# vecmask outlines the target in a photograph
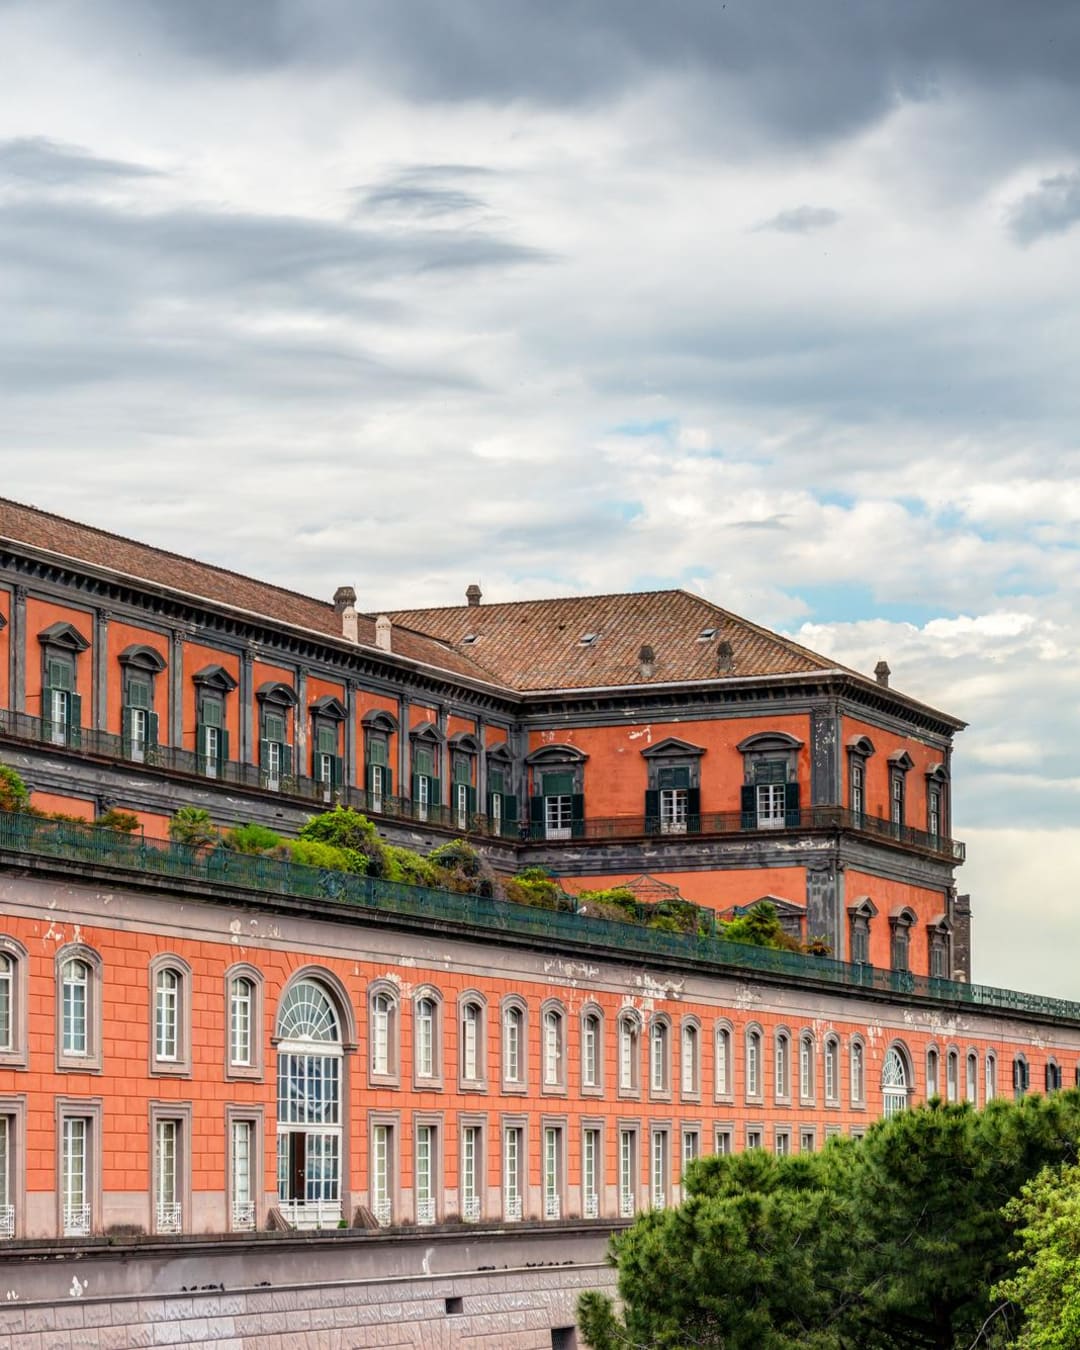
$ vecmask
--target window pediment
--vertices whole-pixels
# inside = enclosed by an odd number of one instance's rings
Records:
[[[948,772],[945,766],[942,762],[937,762],[927,770],[926,777],[929,781],[944,783],[948,782]]]
[[[227,693],[237,688],[237,680],[221,665],[215,664],[204,667],[193,675],[193,683],[198,687]]]
[[[459,732],[449,738],[448,744],[454,749],[464,753],[475,755],[479,753],[479,743],[473,733]]]
[[[879,911],[870,896],[865,896],[860,898],[852,905],[848,907],[848,915],[853,918],[862,918],[868,921],[876,917]]]
[[[445,740],[445,736],[436,723],[424,722],[413,727],[410,731],[409,736],[411,741],[420,743],[427,742],[441,745]]]
[[[779,752],[786,752],[803,748],[803,742],[785,732],[777,731],[757,733],[746,738],[735,747],[740,753],[753,752],[759,753],[772,751]]]
[[[325,695],[314,701],[309,705],[309,710],[312,715],[324,717],[339,722],[345,721],[347,714],[346,709],[339,699],[333,695]]]
[[[917,922],[917,917],[914,911],[909,907],[903,907],[890,913],[889,921],[893,928],[909,929]]]
[[[298,699],[296,692],[287,683],[276,681],[269,681],[260,685],[256,691],[256,697],[261,703],[275,705],[284,708],[291,708],[296,706]]]
[[[512,762],[512,755],[506,742],[500,742],[500,743],[486,750],[486,757],[489,763],[499,765],[510,765]]]
[[[914,765],[914,761],[905,749],[893,753],[888,756],[888,761],[891,767],[895,769],[907,773]]]
[[[87,650],[90,646],[90,642],[70,622],[62,621],[48,626],[38,634],[38,639],[41,644],[62,649],[77,654]]]
[[[556,743],[540,747],[526,756],[525,762],[530,766],[552,764],[583,763],[588,759],[588,755],[575,746],[567,743]]]
[[[399,724],[397,718],[385,710],[369,710],[361,717],[361,725],[368,730],[392,734],[398,732]]]
[[[160,673],[166,669],[166,661],[156,649],[146,644],[132,644],[125,648],[119,655],[118,660],[122,666],[133,668],[152,673]]]
[[[874,744],[868,736],[864,735],[860,735],[848,741],[846,747],[849,754],[853,754],[868,757],[876,753]]]
[[[684,759],[690,757],[701,757],[706,753],[705,749],[674,737],[669,737],[642,750],[642,757],[649,759]]]

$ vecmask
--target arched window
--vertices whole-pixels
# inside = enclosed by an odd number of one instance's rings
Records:
[[[504,1091],[519,1092],[524,1091],[526,1086],[526,1067],[525,1008],[521,1000],[515,1000],[504,1003],[502,1013],[502,1081]]]
[[[1060,1067],[1052,1057],[1047,1062],[1045,1069],[1045,1089],[1047,1093],[1058,1091],[1062,1086],[1062,1073]]]
[[[150,965],[152,1007],[151,1072],[162,1075],[183,1075],[191,1071],[190,1042],[190,968],[175,955],[166,954],[154,958]]]
[[[790,1034],[785,1030],[778,1030],[775,1035],[774,1049],[775,1069],[775,1097],[779,1100],[790,1100]]]
[[[583,1091],[596,1092],[602,1088],[603,1057],[603,1023],[601,1014],[596,1006],[589,1006],[584,1010],[581,1021],[581,1035],[582,1039],[581,1060],[582,1086]]]
[[[1014,1098],[1019,1099],[1024,1097],[1029,1089],[1029,1067],[1025,1057],[1021,1055],[1013,1059],[1013,1082]]]
[[[484,1004],[478,995],[466,995],[460,1004],[459,1030],[460,1042],[459,1073],[462,1084],[475,1088],[486,1080],[486,1069],[484,1052],[485,1032]]]
[[[997,1075],[996,1056],[993,1051],[989,1051],[986,1056],[985,1063],[985,1102],[989,1102],[997,1096]]]
[[[440,1005],[433,991],[429,989],[421,991],[415,1000],[413,1012],[414,1020],[414,1045],[413,1050],[414,1078],[430,1086],[441,1074],[441,1048],[439,1031]]]
[[[640,1026],[637,1016],[631,1013],[625,1013],[619,1016],[618,1027],[619,1071],[619,1092],[626,1094],[636,1094],[640,1089],[639,1077],[640,1067]]]
[[[853,1038],[850,1047],[850,1082],[851,1104],[855,1106],[861,1106],[865,1104],[865,1052],[863,1042],[858,1038]]]
[[[732,1096],[732,1044],[730,1027],[724,1024],[718,1024],[715,1033],[715,1095],[719,1098],[726,1098]]]
[[[254,1011],[255,989],[253,981],[243,976],[237,976],[230,981],[229,992],[229,1061],[231,1066],[251,1067],[254,1057]]]
[[[547,1007],[542,1016],[542,1086],[545,1091],[565,1091],[565,1019],[561,1010],[554,1007]]]
[[[909,1076],[906,1063],[897,1046],[891,1046],[887,1052],[884,1060],[882,1080],[883,1104],[883,1114],[887,1117],[894,1115],[907,1108],[909,1091]]]
[[[946,1094],[948,1102],[956,1102],[959,1097],[959,1053],[954,1049],[949,1049],[947,1053],[946,1072]]]
[[[762,1036],[760,1030],[755,1027],[748,1030],[746,1034],[745,1051],[745,1091],[748,1098],[762,1098]]]
[[[977,1104],[978,1056],[974,1050],[969,1050],[966,1057],[965,1082],[965,1099],[973,1105]]]
[[[313,979],[300,979],[290,986],[282,999],[277,1018],[277,1166],[279,1207],[285,1220],[303,1228],[330,1226],[341,1218],[343,1054],[339,1015],[326,989]]]
[[[939,1073],[939,1051],[934,1047],[927,1049],[926,1060],[926,1094],[928,1099],[939,1095],[940,1090]]]
[[[816,1060],[814,1039],[811,1033],[805,1031],[800,1037],[799,1083],[800,1093],[800,1101],[805,1103],[813,1102],[816,1096]]]
[[[61,967],[62,995],[62,1048],[65,1055],[85,1055],[88,1049],[89,997],[91,974],[88,964],[80,959],[70,959]]]
[[[826,1038],[824,1048],[824,1060],[825,1094],[826,1104],[839,1104],[840,1082],[840,1047],[838,1038],[833,1034]]]
[[[667,1094],[670,1090],[670,1030],[668,1022],[664,1018],[654,1017],[650,1026],[650,1090],[652,1094]]]
[[[398,1000],[393,989],[384,985],[377,985],[369,989],[369,1003],[370,1077],[372,1081],[386,1085],[396,1086],[399,1072],[398,1037]]]
[[[700,1094],[700,1032],[696,1021],[687,1020],[683,1022],[681,1038],[680,1071],[681,1093],[684,1098],[693,1098]]]

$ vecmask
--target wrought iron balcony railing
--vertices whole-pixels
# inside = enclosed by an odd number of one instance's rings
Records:
[[[15,1207],[11,1204],[0,1205],[0,1238],[12,1238],[15,1233]]]
[[[426,1226],[434,1224],[436,1220],[436,1210],[434,1198],[416,1200],[416,1221],[418,1225]]]
[[[851,831],[890,844],[922,850],[959,863],[965,859],[964,843],[908,825],[835,806],[818,806],[787,811],[781,820],[759,820],[754,812],[699,812],[677,822],[641,814],[576,820],[566,827],[550,828],[542,821],[494,820],[479,812],[467,812],[456,806],[426,803],[404,797],[372,792],[346,784],[331,788],[323,781],[297,774],[272,778],[262,768],[233,760],[212,761],[191,751],[165,745],[147,746],[136,755],[125,737],[88,728],[69,729],[57,740],[53,722],[0,708],[0,739],[45,744],[55,749],[188,777],[204,779],[257,792],[271,791],[303,803],[325,807],[336,801],[369,815],[516,842],[522,844],[569,846],[585,841],[597,843],[642,839],[677,839],[700,836],[752,835],[827,830]]]
[[[63,1206],[62,1223],[64,1236],[89,1236],[91,1227],[91,1205],[85,1204],[71,1204]]]
[[[159,1203],[156,1207],[156,1232],[164,1234],[176,1234],[182,1232],[182,1205],[176,1201],[166,1203]]]
[[[256,1208],[254,1202],[235,1201],[232,1208],[232,1231],[254,1231],[256,1224]]]
[[[118,872],[170,878],[185,886],[223,885],[255,893],[265,899],[276,896],[308,901],[322,908],[354,906],[416,922],[475,931],[552,946],[605,951],[672,963],[690,962],[727,971],[750,971],[783,979],[816,982],[890,995],[907,995],[957,1007],[979,1007],[1080,1023],[1080,1003],[1053,997],[960,982],[725,940],[721,931],[672,932],[566,911],[541,909],[500,900],[359,876],[221,848],[205,850],[65,821],[54,821],[16,813],[0,813],[0,852],[68,864],[104,867]]]

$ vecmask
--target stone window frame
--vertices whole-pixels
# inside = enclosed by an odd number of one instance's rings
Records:
[[[373,766],[370,748],[377,741],[385,746],[386,762],[382,767],[390,774],[390,791],[381,793],[383,799],[395,797],[394,769],[392,737],[399,735],[400,725],[398,719],[386,709],[370,709],[359,719],[363,736],[363,781],[362,786],[365,796],[364,800],[370,807],[373,794],[371,787],[371,770]],[[398,784],[396,796],[400,796],[402,785]]]
[[[254,1219],[255,1231],[259,1229],[265,1205],[264,1196],[264,1106],[260,1103],[254,1104],[228,1103],[225,1107],[226,1192],[225,1197],[227,1231],[248,1231],[234,1229],[233,1192],[233,1157],[232,1140],[233,1126],[237,1123],[251,1124],[252,1154],[250,1162],[252,1201],[255,1207]]]
[[[375,1170],[375,1129],[380,1126],[388,1128],[391,1132],[388,1138],[387,1175],[391,1217],[387,1226],[392,1227],[402,1222],[402,1178],[401,1169],[402,1145],[402,1114],[399,1110],[371,1109],[367,1113],[367,1119],[368,1207],[372,1214],[376,1214],[374,1190]],[[342,1210],[348,1191],[348,1174],[341,1172]]]
[[[945,763],[939,761],[931,766],[925,774],[926,794],[926,832],[932,839],[943,840],[949,838],[948,812],[949,806],[949,773]],[[934,813],[932,809],[932,799],[935,795],[937,800],[937,831],[932,828]]]
[[[425,720],[414,725],[408,733],[410,782],[409,787],[409,799],[415,803],[417,799],[416,781],[420,777],[426,777],[430,783],[438,784],[436,795],[427,801],[427,810],[441,809],[446,796],[445,766],[446,737],[437,723]],[[419,749],[428,749],[432,752],[434,772],[430,775],[419,775],[416,766],[416,754]]]
[[[100,954],[93,948],[81,941],[64,944],[54,956],[55,988],[55,1067],[58,1072],[77,1072],[101,1074],[103,1066],[103,994],[104,962]],[[63,1035],[63,969],[72,960],[81,961],[87,968],[86,1025],[86,1054],[81,1054],[65,1050]]]
[[[642,1095],[641,1078],[642,1036],[644,1021],[640,1012],[634,1007],[623,1007],[618,1014],[616,1023],[617,1049],[617,1095],[622,1099],[640,1100]],[[625,1081],[623,1071],[623,1037],[628,1034],[631,1038],[630,1081]]]
[[[911,973],[911,935],[917,921],[917,916],[911,906],[903,906],[890,915],[890,970],[900,973]],[[903,960],[901,965],[900,960],[901,955]]]
[[[941,1051],[936,1042],[930,1042],[925,1049],[925,1094],[926,1100],[941,1096]]]
[[[458,1162],[457,1185],[457,1203],[458,1217],[464,1222],[483,1222],[488,1215],[487,1186],[487,1170],[489,1158],[489,1143],[488,1120],[486,1112],[472,1112],[467,1111],[457,1113],[457,1158]],[[476,1193],[479,1204],[479,1214],[475,1220],[466,1220],[464,1212],[463,1160],[465,1132],[466,1127],[478,1130],[478,1155],[475,1162],[476,1184]]]
[[[902,830],[907,824],[907,793],[906,776],[914,766],[914,762],[907,750],[899,750],[888,755],[889,775],[889,820],[894,827]]]
[[[647,777],[646,794],[658,793],[663,789],[659,779],[663,770],[685,769],[688,776],[686,791],[688,792],[686,833],[699,833],[701,826],[701,759],[707,752],[705,748],[674,737],[668,737],[643,749],[641,754],[646,763]],[[660,824],[658,808],[655,822],[649,832],[659,831]],[[647,799],[644,814],[647,820],[650,816]]]
[[[539,1127],[540,1171],[540,1196],[541,1218],[548,1221],[546,1214],[546,1195],[547,1191],[545,1174],[546,1160],[546,1134],[550,1128],[558,1131],[556,1192],[559,1200],[560,1218],[566,1217],[568,1201],[569,1119],[566,1114],[555,1114],[545,1113],[540,1116]]]
[[[756,791],[759,784],[757,780],[757,766],[768,763],[783,763],[784,777],[782,781],[785,787],[785,825],[789,812],[801,810],[798,770],[799,753],[804,749],[804,742],[784,731],[774,730],[758,732],[744,739],[735,747],[743,760],[743,774],[740,802],[743,829],[764,829],[759,820]]]
[[[192,971],[188,962],[174,952],[163,952],[155,955],[148,964],[149,1016],[148,1072],[151,1077],[192,1077]],[[166,970],[171,970],[178,976],[176,1022],[176,1058],[163,1058],[158,1056],[157,1015],[157,977]]]
[[[744,1152],[764,1148],[765,1131],[763,1123],[755,1121],[744,1123]]]
[[[530,1115],[503,1111],[499,1118],[499,1179],[500,1211],[505,1222],[518,1222],[528,1218],[530,1209],[529,1183]],[[519,1155],[517,1161],[516,1187],[521,1208],[520,1218],[512,1219],[506,1213],[507,1196],[506,1179],[506,1136],[509,1129],[519,1130]]]
[[[296,779],[301,768],[296,761],[296,710],[299,704],[299,697],[295,689],[284,681],[270,680],[260,684],[255,692],[258,709],[256,731],[257,749],[257,760],[263,780],[261,785],[268,786],[268,771],[263,762],[263,744],[271,739],[266,734],[266,719],[271,716],[282,717],[284,726],[284,737],[281,743],[289,752],[288,760],[282,763],[279,781]],[[290,728],[290,714],[293,723]]]
[[[870,814],[867,805],[867,779],[868,761],[877,752],[870,737],[861,733],[847,742],[848,772],[847,782],[848,808],[856,823]],[[860,809],[855,806],[856,792],[856,773],[857,769],[861,774],[862,805]]]
[[[664,1179],[664,1208],[670,1208],[675,1197],[674,1180],[675,1171],[674,1154],[674,1144],[675,1136],[674,1121],[667,1118],[649,1118],[646,1123],[648,1138],[647,1168],[649,1209],[659,1208],[655,1203],[657,1194],[654,1185],[654,1168],[656,1139],[662,1136],[666,1141],[666,1175]]]
[[[473,732],[461,731],[449,737],[447,741],[449,807],[454,821],[458,827],[467,831],[478,809],[478,769],[481,745]],[[462,784],[468,789],[465,821],[463,827],[459,818],[456,797],[456,788]],[[467,777],[458,781],[456,775],[458,766],[463,764],[466,768]]]
[[[650,1100],[670,1102],[673,1096],[672,1085],[673,1052],[672,1018],[666,1012],[655,1012],[649,1017],[648,1028],[648,1095]],[[654,1046],[658,1039],[661,1045],[660,1067],[662,1071],[662,1080],[658,1083],[656,1073],[656,1060]]]
[[[503,996],[499,1004],[500,1069],[501,1090],[504,1095],[516,1094],[525,1095],[529,1090],[528,1048],[529,1044],[529,1012],[527,1000],[517,993]],[[512,1009],[520,1015],[518,1052],[519,1060],[519,1075],[515,1078],[507,1077],[506,1031],[507,1015]]]
[[[205,774],[206,764],[201,762],[206,761],[207,757],[199,743],[199,730],[208,724],[203,715],[203,709],[210,703],[216,703],[220,710],[218,772],[232,759],[228,735],[227,699],[229,695],[238,688],[238,680],[220,664],[209,664],[192,675],[192,682],[195,687],[195,754],[197,770]]]
[[[568,1022],[566,1008],[560,999],[548,998],[541,1004],[539,1021],[540,1039],[540,1092],[546,1096],[566,1096],[568,1088],[568,1057],[567,1034]],[[547,1019],[550,1014],[558,1018],[558,1053],[556,1082],[548,1081]]]
[[[873,920],[878,917],[879,910],[870,896],[866,895],[858,898],[847,910],[848,916],[848,934],[849,950],[848,955],[851,965],[872,966],[871,925]],[[858,960],[856,952],[856,933],[865,936],[866,950],[866,962]]]
[[[714,1153],[718,1156],[730,1156],[734,1150],[735,1124],[731,1122],[725,1121],[714,1124],[713,1135]]]
[[[773,1134],[773,1157],[791,1157],[793,1152],[792,1146],[793,1136],[791,1125],[774,1125]],[[783,1142],[784,1147],[780,1148]]]
[[[0,1098],[0,1117],[6,1117],[10,1122],[8,1133],[8,1171],[9,1175],[8,1202],[14,1209],[14,1238],[26,1236],[26,1199],[27,1143],[26,1127],[27,1115],[27,1095],[23,1093],[1,1093]]]
[[[947,915],[943,913],[927,924],[928,960],[928,972],[931,978],[949,980],[952,975],[952,926]],[[943,973],[935,974],[934,966],[939,962],[943,969]]]
[[[132,707],[130,688],[134,682],[145,683],[149,689],[148,717],[152,720],[148,733],[149,746],[156,746],[160,737],[159,720],[156,709],[156,677],[167,670],[167,661],[157,649],[147,644],[135,643],[128,646],[120,652],[117,661],[121,668],[121,685],[122,737],[128,734],[127,718],[123,715]]]
[[[747,1103],[760,1104],[764,1103],[765,1093],[764,1049],[765,1041],[763,1029],[759,1023],[751,1022],[745,1027],[743,1036],[744,1060],[744,1098]],[[756,1051],[756,1068],[757,1082],[755,1087],[751,1088],[751,1047],[753,1043]]]
[[[443,1221],[446,1215],[445,1172],[445,1111],[414,1110],[411,1119],[412,1171],[409,1188],[412,1204],[412,1222],[421,1225],[418,1209],[419,1201],[417,1182],[417,1146],[418,1130],[423,1127],[432,1130],[431,1187],[434,1216],[432,1223],[437,1224]]]
[[[834,1031],[829,1031],[825,1036],[823,1042],[823,1099],[826,1109],[838,1109],[841,1104],[841,1045],[839,1035]],[[832,1088],[831,1093],[829,1084],[830,1072],[830,1064],[832,1068]]]
[[[963,1100],[971,1103],[973,1107],[978,1107],[979,1067],[979,1057],[977,1049],[970,1045],[964,1055],[964,1069]]]
[[[458,995],[457,1011],[458,1051],[457,1057],[458,1071],[458,1089],[462,1092],[486,1092],[488,1084],[487,1062],[488,1006],[486,997],[477,989],[471,988]],[[476,1075],[466,1075],[465,1054],[465,1020],[469,1009],[476,1009]]]
[[[702,1157],[702,1141],[704,1133],[704,1127],[700,1121],[683,1119],[679,1124],[678,1132],[679,1152],[678,1158],[679,1168],[678,1190],[681,1200],[686,1200],[686,1172],[688,1165],[686,1158],[686,1142],[688,1137],[695,1138],[695,1151],[691,1159],[691,1163],[699,1161]]]
[[[681,1020],[679,1030],[679,1095],[681,1101],[696,1103],[702,1100],[702,1027],[700,1018],[693,1014],[686,1014]],[[693,1044],[690,1085],[686,1085],[686,1049],[688,1032],[691,1036]]]
[[[580,1091],[582,1096],[589,1097],[603,1096],[605,1087],[605,1021],[604,1012],[599,1003],[590,999],[581,1008],[579,1023],[581,1042],[580,1065],[581,1071]],[[596,1020],[596,1047],[595,1082],[589,1083],[586,1079],[586,1023],[591,1018]]]
[[[999,1088],[998,1079],[998,1064],[996,1052],[992,1049],[987,1051],[984,1058],[983,1073],[984,1095],[984,1105],[997,1097]],[[1078,1068],[1078,1086],[1080,1086],[1080,1068]]]
[[[85,1159],[87,1173],[86,1193],[90,1208],[90,1235],[99,1232],[103,1225],[103,1131],[104,1105],[102,1097],[81,1097],[70,1095],[58,1095],[54,1100],[54,1108],[56,1187],[55,1192],[57,1236],[64,1237],[63,1211],[64,1205],[62,1140],[63,1122],[67,1119],[82,1119],[88,1122],[88,1136]]]
[[[223,977],[225,1018],[224,1057],[224,1073],[226,1081],[246,1081],[263,1082],[265,1074],[264,980],[263,972],[249,962],[238,962],[227,968]],[[248,981],[251,986],[250,1032],[251,1036],[251,1063],[246,1065],[233,1059],[232,1031],[232,1018],[233,982],[242,979]]]
[[[411,1001],[412,1031],[412,1069],[414,1090],[441,1091],[444,1087],[444,1000],[441,990],[429,983],[424,983],[414,991]],[[432,1074],[421,1073],[418,1051],[419,1004],[427,999],[433,1006],[432,1029]]]
[[[40,647],[41,673],[41,699],[40,714],[42,723],[51,722],[51,711],[44,708],[44,693],[49,688],[48,669],[50,661],[61,661],[71,669],[71,690],[66,692],[77,701],[80,714],[77,725],[80,730],[83,723],[81,708],[82,697],[79,693],[79,657],[91,648],[91,642],[69,621],[59,621],[46,627],[37,636]],[[77,724],[71,716],[70,698],[68,724],[69,733]],[[79,743],[68,738],[66,744]]]
[[[150,1208],[148,1232],[154,1234],[159,1232],[156,1204],[158,1180],[158,1161],[156,1143],[158,1124],[172,1121],[179,1126],[177,1133],[175,1192],[181,1206],[180,1232],[192,1232],[192,1131],[193,1107],[191,1102],[156,1099],[148,1101],[149,1133],[149,1198]]]
[[[331,731],[334,737],[335,752],[331,757],[333,762],[331,782],[328,787],[324,786],[323,797],[325,801],[332,801],[346,785],[346,776],[343,746],[343,729],[348,719],[348,712],[340,697],[328,693],[312,701],[308,706],[309,736],[309,762],[302,767],[309,771],[311,782],[322,782],[317,773],[318,766],[317,757],[322,753],[319,749],[319,735],[322,730]]]
[[[960,1049],[954,1044],[950,1044],[946,1047],[945,1064],[945,1101],[951,1104],[957,1104],[962,1100],[961,1067]]]
[[[5,1048],[0,1048],[0,1067],[21,1070],[28,1068],[28,996],[29,966],[27,948],[11,935],[3,934],[0,938],[0,952],[10,963],[9,1016],[10,1028],[9,1045]]]
[[[725,1018],[718,1018],[715,1023],[713,1033],[714,1100],[718,1102],[733,1103],[735,1098],[734,1083],[734,1027],[730,1020]],[[720,1049],[721,1039],[724,1043],[724,1081],[722,1086],[719,1077]]]
[[[604,1117],[593,1115],[583,1115],[578,1118],[579,1130],[579,1156],[581,1163],[578,1189],[579,1203],[579,1213],[582,1219],[586,1219],[585,1208],[585,1135],[587,1130],[593,1130],[599,1135],[595,1171],[597,1207],[596,1219],[602,1218],[605,1213],[606,1175],[605,1168],[607,1157],[606,1121]]]
[[[815,1106],[817,1098],[817,1044],[815,1035],[809,1027],[800,1028],[798,1040],[799,1068],[799,1101],[801,1105]],[[808,1061],[810,1070],[809,1077],[803,1072],[805,1046],[809,1047]]]
[[[368,1054],[368,1087],[400,1088],[401,1047],[400,1043],[401,997],[399,988],[393,981],[384,978],[370,981],[367,987],[365,1005],[367,1018]],[[374,1033],[376,999],[383,995],[389,999],[387,1030],[387,1061],[385,1070],[376,1068],[376,1045]]]
[[[865,1037],[856,1033],[849,1038],[849,1103],[851,1108],[857,1110],[865,1110],[867,1106],[867,1054]],[[860,1066],[857,1074],[856,1064]]]
[[[792,1056],[793,1038],[790,1030],[786,1025],[774,1028],[773,1039],[774,1101],[778,1104],[790,1105],[792,1098]],[[782,1055],[784,1062],[780,1064]]]
[[[817,1151],[817,1130],[815,1126],[809,1126],[801,1125],[799,1131],[799,1153],[812,1153]],[[807,1140],[809,1140],[809,1147],[806,1147]]]
[[[1028,1095],[1030,1091],[1030,1064],[1024,1052],[1018,1052],[1013,1059],[1013,1089],[1014,1099],[1019,1100]]]
[[[528,827],[530,836],[535,839],[547,840],[546,800],[552,795],[543,793],[545,772],[571,773],[571,838],[583,837],[586,805],[585,778],[585,765],[589,756],[577,746],[569,743],[553,743],[540,746],[525,757],[528,792]],[[538,810],[541,818],[537,819]]]
[[[1047,1059],[1044,1068],[1045,1093],[1048,1095],[1052,1092],[1060,1091],[1063,1086],[1063,1072],[1060,1064],[1054,1056],[1050,1055]]]

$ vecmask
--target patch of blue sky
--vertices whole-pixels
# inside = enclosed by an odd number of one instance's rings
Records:
[[[854,495],[837,490],[828,490],[815,492],[816,500],[823,505],[840,507],[849,511],[855,504],[857,499]]]
[[[932,619],[955,617],[958,610],[913,601],[901,602],[885,602],[876,597],[868,585],[856,583],[842,583],[829,585],[787,588],[787,593],[804,602],[810,612],[804,617],[805,621],[821,623],[855,622],[876,619],[910,623],[920,627]]]
[[[644,438],[661,436],[670,438],[678,427],[678,420],[674,418],[667,418],[645,421],[631,421],[613,427],[614,434],[630,437]]]

